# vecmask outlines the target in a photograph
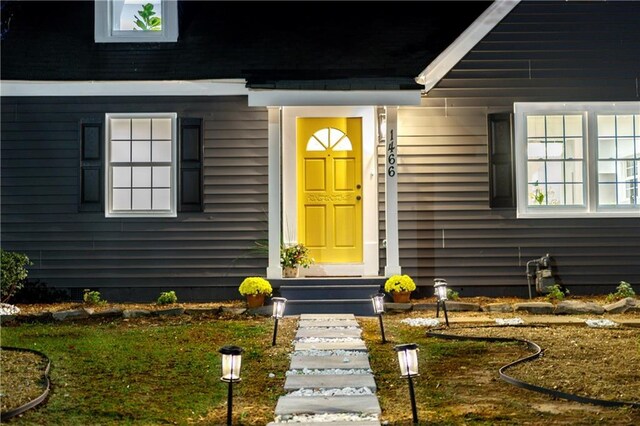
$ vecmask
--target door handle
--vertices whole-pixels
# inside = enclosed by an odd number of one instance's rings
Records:
[[[361,200],[362,197],[359,195],[357,197],[356,195],[356,200],[359,200],[357,201]]]

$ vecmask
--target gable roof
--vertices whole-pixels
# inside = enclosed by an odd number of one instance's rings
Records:
[[[488,8],[451,44],[432,61],[415,79],[417,83],[425,85],[425,92],[429,92],[464,56],[468,53],[505,17],[516,7],[520,0],[497,0]]]
[[[2,40],[2,80],[70,81],[245,79],[248,87],[256,89],[335,90],[392,90],[421,88],[414,79],[426,63],[430,63],[487,8],[490,2],[357,2],[347,5],[337,2],[179,2],[179,42],[143,44],[134,43],[94,44],[93,1],[77,2],[9,2],[2,14],[11,14],[10,25]]]

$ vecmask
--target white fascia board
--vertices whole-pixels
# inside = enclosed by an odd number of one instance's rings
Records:
[[[261,106],[354,106],[377,105],[420,106],[420,90],[412,90],[346,91],[280,90],[249,90],[248,105],[252,107]]]
[[[520,3],[520,0],[495,0],[493,4],[486,10],[449,46],[420,73],[415,79],[416,82],[425,86],[424,92],[427,93],[478,43],[508,14]]]
[[[11,80],[0,81],[0,96],[14,96],[226,96],[247,95],[246,81],[242,79],[226,79],[224,80],[182,80],[160,81],[33,81]]]

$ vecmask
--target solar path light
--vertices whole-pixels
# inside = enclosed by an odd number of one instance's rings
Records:
[[[277,297],[272,298],[273,304],[273,313],[272,315],[275,321],[274,326],[273,338],[272,342],[272,346],[276,346],[276,342],[278,323],[279,319],[283,319],[287,298]]]
[[[418,425],[418,418],[414,391],[412,378],[419,376],[418,369],[418,356],[417,358],[418,345],[414,343],[410,343],[408,344],[398,345],[393,348],[397,353],[402,378],[408,378],[410,397],[411,400],[413,423]]]
[[[379,318],[380,327],[382,340],[382,343],[386,343],[386,341],[382,316],[384,312],[384,301],[385,293],[378,293],[371,296],[374,312]]]
[[[231,426],[232,425],[233,383],[241,381],[240,374],[242,348],[235,346],[224,346],[219,351],[222,355],[222,375],[221,380],[228,383],[227,420],[227,426]]]
[[[437,304],[436,317],[439,317],[440,304],[443,308],[446,324],[449,327],[448,316],[446,307],[447,295],[447,284],[446,280],[437,277],[434,281],[434,293],[437,300]]]

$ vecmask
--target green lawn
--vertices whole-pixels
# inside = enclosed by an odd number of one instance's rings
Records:
[[[44,324],[3,325],[1,332],[2,344],[37,349],[47,354],[52,362],[52,391],[47,403],[11,422],[17,425],[96,425],[225,424],[227,385],[221,381],[219,347],[231,344],[243,347],[242,382],[234,387],[234,425],[264,425],[273,420],[277,399],[284,394],[284,379],[290,363],[289,353],[298,319],[286,318],[280,322],[277,347],[271,347],[273,319],[242,316],[216,317],[183,317]],[[532,424],[611,425],[640,424],[640,411],[623,408],[604,408],[558,400],[509,385],[498,378],[497,368],[529,353],[519,344],[443,340],[427,337],[423,327],[410,327],[399,322],[406,315],[385,316],[388,344],[381,344],[377,318],[360,319],[377,385],[383,420],[392,425],[411,424],[411,413],[406,379],[400,379],[394,344],[414,342],[420,345],[420,377],[414,379],[420,420],[431,425],[513,425]],[[595,349],[571,380],[596,372],[604,381],[625,385],[624,379],[637,373],[637,363],[626,366],[619,379],[589,367],[592,357],[637,356],[638,333],[634,330],[598,331],[570,328],[571,338],[554,339],[553,328],[543,344],[548,349],[544,358],[531,364],[541,367],[550,362],[564,370],[572,354],[554,359],[555,349],[593,333],[613,339]],[[517,331],[536,340],[545,329],[522,328]],[[553,385],[555,377],[547,377],[543,383]]]
[[[277,397],[283,393],[284,372],[288,369],[289,359],[286,354],[290,345],[271,348],[272,319],[213,319],[205,321],[163,320],[126,322],[119,320],[108,323],[28,324],[17,327],[1,327],[2,345],[36,349],[48,355],[52,363],[50,376],[53,384],[50,399],[40,408],[28,412],[14,424],[63,425],[140,424],[186,424],[192,422],[215,424],[223,423],[226,418],[227,385],[221,381],[219,348],[230,343],[244,348],[243,363],[243,382],[234,387],[234,418],[256,424],[272,420]],[[288,341],[286,321],[280,336]],[[275,378],[267,377],[270,372],[276,374]]]

